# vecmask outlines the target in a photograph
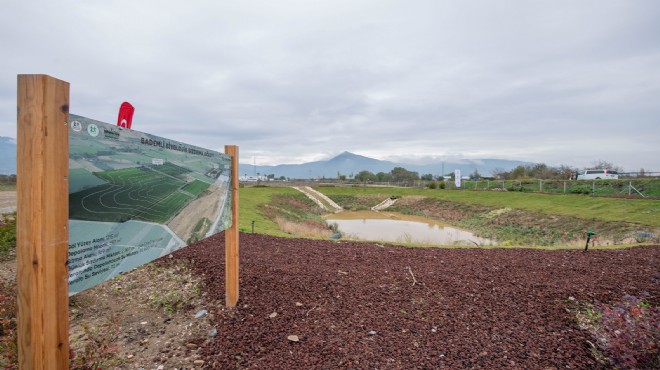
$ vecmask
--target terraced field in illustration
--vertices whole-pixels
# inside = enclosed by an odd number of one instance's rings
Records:
[[[184,175],[190,171],[184,168],[169,163],[159,166],[146,166],[93,173],[106,183],[101,185],[70,194],[70,219],[114,222],[124,222],[130,220],[138,220],[165,224],[191,201],[195,199],[208,188],[209,184],[199,180],[194,180],[188,183],[184,179]]]

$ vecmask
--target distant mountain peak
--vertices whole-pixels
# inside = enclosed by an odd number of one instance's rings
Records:
[[[366,163],[377,162],[378,160],[360,155],[346,151],[345,151],[340,154],[326,161],[328,163],[338,163],[355,162]]]
[[[359,156],[356,154],[352,153],[348,151],[343,151],[343,152],[336,156],[335,158],[342,157],[350,157]]]

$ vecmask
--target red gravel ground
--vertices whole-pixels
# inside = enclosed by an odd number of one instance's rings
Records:
[[[241,234],[240,299],[237,309],[211,308],[219,335],[202,352],[209,368],[291,369],[295,368],[316,369],[354,368],[358,369],[445,368],[585,369],[603,367],[589,355],[587,332],[577,329],[568,300],[569,295],[584,302],[607,302],[621,299],[624,294],[637,295],[647,291],[653,297],[660,297],[660,247],[647,247],[612,251],[594,250],[582,255],[581,250],[551,251],[524,249],[431,249],[384,246],[368,243],[289,239],[260,235]],[[176,258],[192,259],[195,272],[204,275],[209,295],[224,302],[224,236],[221,234],[175,253]],[[300,338],[297,342],[287,339],[291,334]]]

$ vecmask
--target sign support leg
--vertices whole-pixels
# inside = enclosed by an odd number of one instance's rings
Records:
[[[225,231],[225,273],[226,307],[235,307],[239,298],[239,196],[238,173],[239,175],[238,164],[239,157],[238,150],[238,146],[232,145],[225,145],[225,154],[232,156],[231,173],[232,211],[232,226]]]
[[[20,369],[68,369],[69,364],[68,275],[68,163],[69,133],[68,129],[69,113],[69,83],[44,75],[18,75],[17,156],[17,274],[18,296],[18,352]]]

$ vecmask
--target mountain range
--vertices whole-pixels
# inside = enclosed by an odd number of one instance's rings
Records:
[[[294,179],[325,178],[337,178],[338,174],[349,177],[365,170],[375,174],[379,172],[389,173],[394,167],[402,167],[409,171],[416,171],[419,175],[430,174],[437,176],[450,173],[459,168],[463,174],[467,175],[477,170],[481,175],[486,176],[490,175],[494,169],[500,169],[508,171],[520,165],[530,165],[530,162],[496,159],[464,159],[458,160],[454,159],[436,163],[421,165],[378,160],[348,152],[344,152],[339,155],[328,160],[310,162],[299,164],[285,164],[270,166],[256,166],[244,163],[239,165],[239,176],[252,176],[274,174],[276,178],[282,177]],[[12,138],[0,136],[0,174],[16,174],[16,141]]]
[[[16,142],[14,138],[4,137],[0,136],[0,174],[8,175],[12,174],[16,174]]]
[[[240,176],[252,176],[274,174],[276,179],[282,176],[287,178],[296,179],[325,178],[337,178],[338,174],[345,175],[349,177],[365,170],[375,174],[379,172],[389,173],[394,167],[402,167],[409,171],[418,172],[419,175],[430,174],[437,176],[444,174],[452,173],[457,169],[461,170],[463,175],[468,175],[476,170],[483,176],[489,176],[496,169],[509,171],[520,165],[533,165],[533,163],[513,160],[491,159],[463,159],[459,160],[453,159],[424,165],[401,163],[374,159],[349,152],[344,152],[329,160],[311,162],[300,164],[286,164],[271,166],[257,166],[249,164],[240,164],[239,168]]]

